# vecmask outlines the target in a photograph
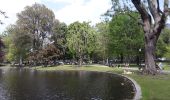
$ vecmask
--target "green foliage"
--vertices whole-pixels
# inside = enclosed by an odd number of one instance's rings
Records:
[[[67,45],[72,54],[73,54],[80,59],[81,57],[81,60],[83,55],[88,55],[94,51],[95,47],[94,42],[95,44],[95,34],[94,34],[95,32],[87,22],[79,23],[81,22],[75,22],[71,24],[70,24],[68,28],[68,33],[66,37],[68,38],[66,38],[67,40]]]
[[[52,28],[54,23],[55,17],[54,12],[49,9],[45,7],[45,5],[35,3],[34,5],[30,6],[26,6],[24,11],[21,11],[23,12],[17,14],[18,19],[17,21],[17,25],[22,26],[22,27],[26,32],[26,33],[31,35],[33,40],[32,42],[32,46],[34,50],[37,50],[42,48],[44,44],[44,39],[49,37],[48,36],[52,33]]]
[[[0,36],[0,60],[1,62],[4,58],[4,52],[3,51],[4,47],[4,43],[1,38]]]
[[[19,61],[20,58],[24,59],[25,57],[26,59],[27,51],[28,53],[31,47],[31,37],[30,35],[26,33],[26,31],[19,27],[15,25],[11,25],[10,28],[9,26],[6,32],[8,34],[4,37],[4,41],[7,48],[6,51],[7,55],[6,53],[6,59],[10,61],[15,60],[15,61]]]
[[[61,50],[59,51],[62,51],[65,57],[62,58],[64,58],[68,56],[69,51],[66,44],[67,40],[66,42],[67,29],[67,25],[64,23],[62,23],[57,20],[54,22],[53,31],[53,33],[51,39],[53,42],[54,40],[54,45],[59,49]]]
[[[110,44],[110,48],[112,49],[112,53],[116,55],[133,56],[137,55],[139,54],[139,50],[140,48],[142,49],[144,48],[144,44],[143,33],[141,28],[135,20],[129,16],[129,13],[134,17],[137,18],[139,16],[138,14],[134,12],[130,13],[130,12],[126,13],[118,13],[114,15],[109,25],[111,41],[113,41]]]
[[[157,43],[157,47],[156,52],[157,57],[163,57],[165,53],[167,55],[168,48],[166,43],[163,41],[163,37],[160,37]]]
[[[67,29],[67,25],[64,23],[60,23],[59,21],[55,21],[53,29],[53,33],[52,38],[54,40],[54,44],[57,46],[60,46],[61,47],[65,45],[66,43],[66,39]]]
[[[95,53],[97,53],[98,57],[98,58],[102,58],[104,60],[110,56],[111,56],[109,53],[110,50],[109,49],[110,38],[109,33],[109,22],[105,22],[107,21],[96,24],[95,28],[96,30],[96,48]]]
[[[6,34],[8,34],[4,37],[5,41],[5,44],[7,48],[6,51],[6,56],[7,60],[19,62],[21,63],[21,61],[26,59],[27,58],[30,51],[31,50],[41,50],[50,40],[49,41],[50,35],[51,35],[53,30],[52,30],[54,22],[55,17],[53,12],[49,9],[44,6],[45,5],[37,4],[35,3],[34,5],[25,7],[24,11],[21,12],[17,14],[18,19],[15,25],[13,25],[9,26],[6,30]]]
[[[168,45],[170,45],[170,29],[169,28],[165,28],[162,33],[160,37],[161,38],[162,38],[164,43]]]
[[[166,28],[162,31],[162,32],[157,43],[157,47],[156,52],[157,57],[165,57],[170,58],[170,53],[169,55],[170,51],[170,29]]]

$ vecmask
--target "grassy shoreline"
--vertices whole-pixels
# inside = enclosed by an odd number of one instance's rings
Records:
[[[65,66],[60,66],[48,67],[44,67],[38,66],[40,67],[34,67],[30,69],[32,69],[40,71],[51,71],[64,70],[68,71],[67,70],[69,71],[70,70],[78,70],[91,71],[106,72],[113,72],[119,74],[123,73],[123,69],[119,68],[115,68],[100,66],[101,67],[95,66],[88,66],[78,67],[70,65],[63,65]]]

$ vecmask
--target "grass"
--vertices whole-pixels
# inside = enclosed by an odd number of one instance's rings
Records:
[[[127,75],[129,76],[135,80],[137,81],[137,83],[141,86],[142,94],[142,98],[143,96],[142,100],[170,100],[170,74],[166,75],[151,76],[132,74],[134,75]]]
[[[100,66],[87,66],[79,67],[68,65],[63,65],[65,66],[61,66],[47,67],[40,67],[40,66],[35,68],[31,68],[34,69],[42,71],[50,71],[65,70],[79,70],[92,71],[107,72],[113,72],[119,74],[121,74],[123,71],[123,69],[119,68],[115,67],[117,68],[114,68],[102,66],[98,67]]]
[[[163,63],[163,66],[164,70],[169,70],[170,72],[170,64],[168,63]]]

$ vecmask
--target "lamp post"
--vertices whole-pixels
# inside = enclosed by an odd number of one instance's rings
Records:
[[[140,56],[141,52],[141,47],[139,50],[139,65],[141,65],[141,56],[140,58],[141,54]]]

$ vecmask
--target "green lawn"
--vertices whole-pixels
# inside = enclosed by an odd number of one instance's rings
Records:
[[[143,96],[142,100],[170,100],[170,74],[168,75],[164,75],[152,76],[140,75],[134,74],[132,75],[127,75],[129,76],[135,80],[136,80],[139,85],[141,86],[142,92],[142,98]]]
[[[142,100],[170,100],[170,74],[164,75],[151,76],[141,75],[134,73],[130,75],[126,75],[132,78],[137,81],[137,83],[141,86],[142,92]],[[47,71],[64,70],[81,70],[92,71],[109,72],[120,74],[124,73],[122,68],[113,68],[101,66],[91,66],[77,67],[73,67],[70,65],[63,65],[65,66],[48,67],[41,67],[31,68],[34,69],[43,71]]]
[[[170,64],[168,63],[163,63],[163,66],[164,70],[169,70],[170,72]]]
[[[64,70],[80,70],[93,71],[108,72],[112,72],[120,74],[124,71],[120,68],[116,68],[118,67],[114,68],[102,66],[98,67],[99,66],[87,66],[79,67],[68,65],[63,65],[65,66],[61,66],[49,67],[39,67],[41,66],[34,68],[35,67],[31,68],[34,69],[42,71],[49,71]]]

